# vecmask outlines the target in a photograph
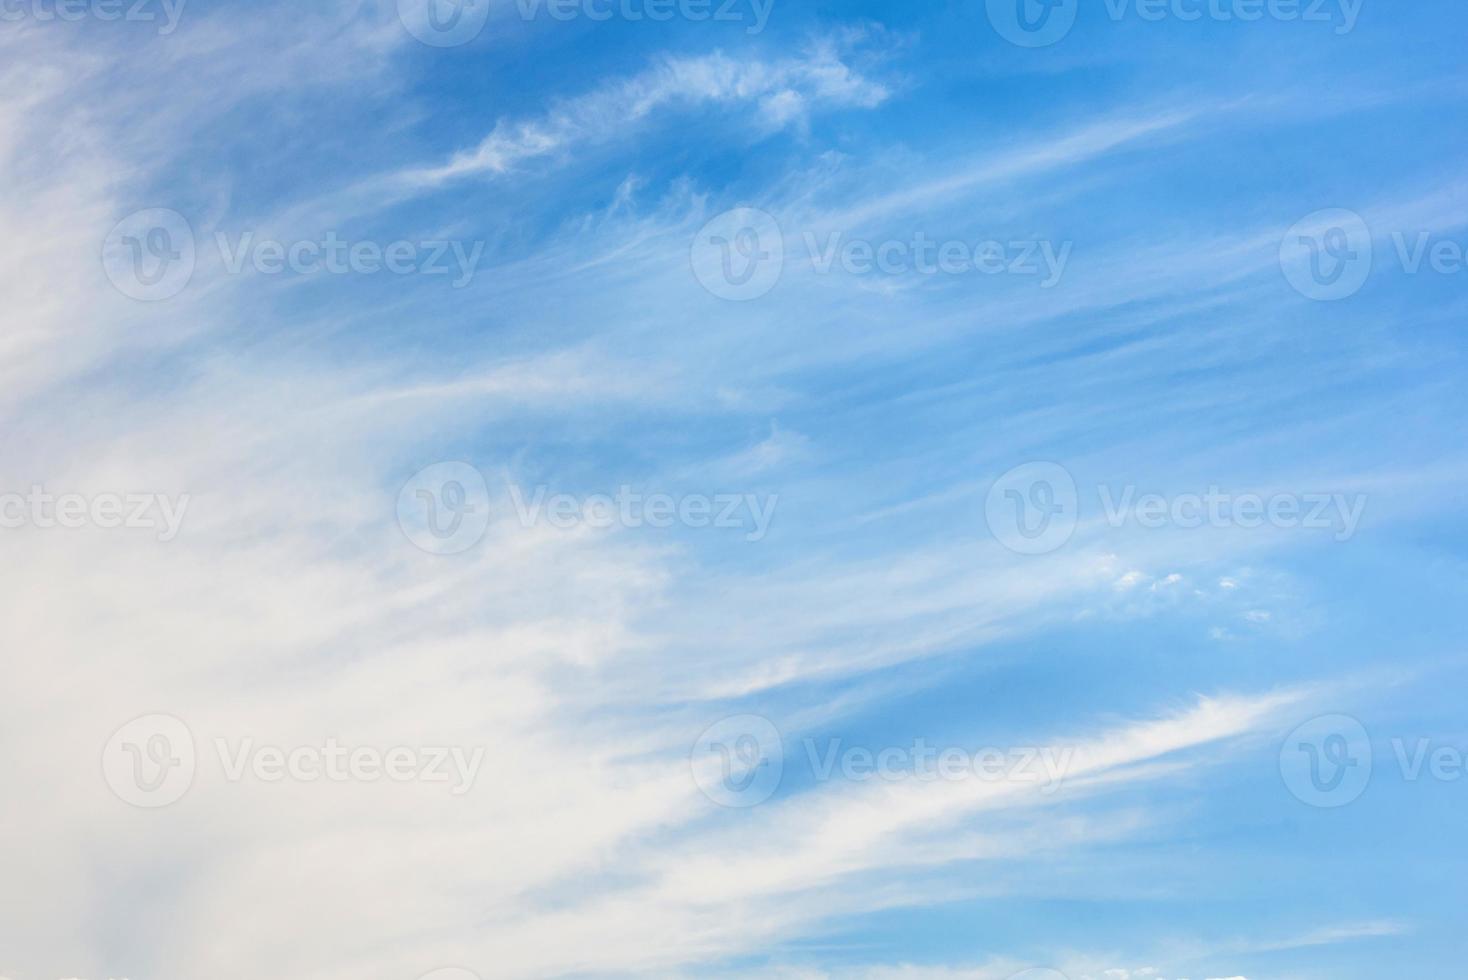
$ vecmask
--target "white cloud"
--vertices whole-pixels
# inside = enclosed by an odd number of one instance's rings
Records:
[[[405,171],[399,178],[409,185],[433,185],[468,176],[504,174],[532,160],[629,135],[637,125],[660,111],[715,105],[757,104],[764,125],[779,129],[804,118],[812,108],[871,108],[884,102],[890,93],[883,84],[866,78],[844,63],[836,46],[822,42],[800,57],[767,63],[720,54],[665,58],[642,74],[561,102],[544,116],[520,121],[501,121],[474,149],[457,154],[445,164]]]

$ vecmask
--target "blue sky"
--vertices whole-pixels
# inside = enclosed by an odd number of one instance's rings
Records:
[[[790,980],[1334,980],[1461,973],[1464,793],[1464,369],[1468,230],[1463,7],[1446,1],[1148,2],[732,2],[729,19],[644,18],[645,0],[562,8],[490,0],[462,36],[434,35],[421,2],[144,4],[120,21],[30,0],[4,8],[0,169],[4,177],[4,428],[0,704],[0,830],[19,846],[0,857],[0,979],[774,977]],[[231,774],[229,744],[312,750],[329,738],[373,750],[482,752],[472,786]],[[107,526],[95,501],[144,495],[181,503],[177,528]],[[62,527],[22,494],[81,494],[92,516]],[[160,791],[145,766],[188,758],[186,781]],[[327,238],[366,249],[336,270],[320,260]],[[967,762],[934,777],[922,746]],[[1051,25],[1011,43],[1015,13]]]

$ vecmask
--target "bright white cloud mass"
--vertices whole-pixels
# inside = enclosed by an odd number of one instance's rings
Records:
[[[769,977],[793,980],[1335,980],[1460,972],[1464,726],[1463,378],[1468,239],[1461,6],[1178,4],[805,2],[488,3],[477,1],[27,3],[0,15],[0,291],[0,546],[0,980],[477,980],[560,977]]]

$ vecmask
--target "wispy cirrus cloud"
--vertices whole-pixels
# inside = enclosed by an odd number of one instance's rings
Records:
[[[710,107],[731,108],[752,107],[759,127],[774,131],[798,122],[814,109],[872,108],[885,102],[891,93],[886,84],[866,77],[842,60],[841,49],[831,42],[820,42],[798,57],[767,61],[736,58],[720,53],[690,57],[668,57],[640,74],[562,101],[542,117],[519,121],[502,121],[473,149],[459,153],[442,165],[405,170],[398,178],[409,185],[432,186],[463,177],[504,175],[531,161],[630,136],[641,123],[660,112],[687,111]]]

